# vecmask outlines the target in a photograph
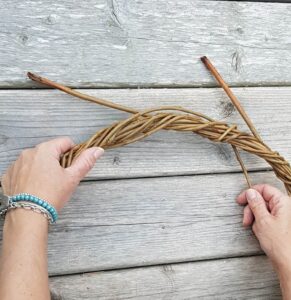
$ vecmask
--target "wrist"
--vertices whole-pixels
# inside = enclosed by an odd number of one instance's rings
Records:
[[[282,268],[279,270],[278,271],[278,275],[282,292],[283,299],[290,299],[291,297],[291,270],[289,266],[288,267]]]
[[[291,267],[289,262],[287,260],[285,264],[280,264],[280,265],[272,263],[278,276],[280,283],[281,286],[285,286],[290,284],[288,283],[291,283]]]
[[[46,236],[48,232],[48,220],[42,215],[33,211],[19,208],[10,210],[6,214],[3,229],[3,234],[9,232],[10,234],[17,235],[24,233],[34,233],[34,234]]]
[[[291,281],[291,268],[290,266],[286,264],[286,266],[278,268],[277,267],[277,272],[279,276],[279,277],[281,281],[281,277],[283,281],[286,277],[286,279],[290,279]]]
[[[0,297],[4,299],[3,295],[7,295],[6,299],[49,299],[47,268],[47,248],[48,220],[42,215],[33,211],[19,208],[9,210],[6,214],[4,224],[2,250],[0,262],[0,278],[1,282]]]
[[[282,247],[276,249],[276,255],[275,257],[271,257],[271,260],[274,267],[279,276],[286,277],[290,277],[291,279],[291,261],[290,257],[291,249],[286,245],[282,245]]]

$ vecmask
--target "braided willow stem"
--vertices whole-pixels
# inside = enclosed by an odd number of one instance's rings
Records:
[[[178,107],[160,107],[135,114],[127,119],[113,124],[106,128],[102,129],[95,134],[87,141],[76,146],[64,155],[61,160],[61,164],[64,168],[70,166],[73,160],[84,150],[94,146],[98,146],[107,149],[123,146],[140,140],[162,129],[180,131],[186,132],[187,131],[193,132],[212,141],[227,143],[240,149],[254,154],[266,160],[270,165],[279,179],[284,183],[289,194],[291,194],[291,168],[288,162],[277,152],[270,150],[266,145],[250,134],[239,131],[236,125],[229,126],[228,124],[218,121],[213,120],[207,117],[202,117],[194,112]],[[148,114],[155,112],[155,114],[150,115]],[[165,112],[169,110],[173,112]],[[184,111],[184,114],[179,113]]]
[[[204,115],[178,106],[168,107],[161,107],[138,112],[133,109],[112,103],[106,100],[86,95],[34,74],[28,73],[29,78],[35,81],[54,87],[79,98],[124,111],[134,114],[126,119],[115,123],[108,127],[100,130],[89,139],[83,143],[79,144],[63,155],[61,159],[61,164],[64,168],[70,166],[75,158],[79,156],[81,152],[90,147],[97,146],[107,149],[123,146],[140,140],[162,129],[196,133],[212,141],[217,142],[228,143],[232,146],[246,176],[249,186],[250,184],[246,171],[236,149],[240,149],[258,156],[264,159],[272,168],[276,175],[284,184],[288,194],[291,195],[291,168],[289,163],[277,152],[272,151],[260,138],[238,130],[236,125],[229,125],[223,122],[214,120]]]

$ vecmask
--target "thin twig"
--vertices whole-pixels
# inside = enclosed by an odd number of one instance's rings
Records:
[[[70,89],[70,88],[57,83],[52,81],[48,79],[37,75],[30,72],[28,72],[27,75],[33,81],[53,87],[66,93],[79,98],[105,106],[119,110],[126,112],[135,114],[139,112],[138,111],[128,107],[122,105],[116,104],[104,99],[98,98],[78,92],[78,91]]]
[[[247,182],[248,187],[251,188],[252,186],[249,175],[248,176],[248,172],[242,160],[238,150],[233,144],[232,146],[233,150],[240,165],[242,169]]]
[[[134,114],[138,114],[141,112],[130,107],[114,103],[110,101],[85,94],[82,93],[60,84],[30,72],[28,72],[27,75],[30,79],[36,82],[55,88],[73,96],[81,99],[111,108],[122,111]],[[213,121],[212,119],[202,113],[194,112],[188,109],[178,106],[166,106],[162,108],[165,110],[178,110],[186,113],[193,114],[202,118],[209,121]],[[156,111],[161,109],[153,108],[155,109],[150,109],[145,112],[143,112],[143,116],[148,116],[148,114]]]
[[[251,121],[245,112],[239,101],[232,92],[226,83],[207,57],[203,56],[201,60],[207,68],[217,80],[221,86],[227,94],[249,127],[251,131],[258,140],[262,142],[262,141]],[[237,148],[233,145],[232,145],[235,155],[242,169],[248,185],[250,189],[251,187],[251,181],[246,168],[241,157]]]

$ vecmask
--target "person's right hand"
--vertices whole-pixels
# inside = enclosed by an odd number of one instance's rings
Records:
[[[261,247],[270,259],[278,272],[287,272],[291,275],[291,198],[284,194],[276,188],[266,184],[262,184],[260,185],[256,185],[240,194],[237,199],[237,202],[242,205],[246,205],[244,211],[243,222],[244,226],[248,226],[252,225],[253,230],[260,243]]]

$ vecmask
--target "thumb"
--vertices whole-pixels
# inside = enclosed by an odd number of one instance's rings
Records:
[[[250,208],[252,211],[254,215],[256,220],[263,218],[269,217],[270,215],[269,211],[268,210],[264,199],[261,195],[260,193],[253,189],[248,189],[246,192],[246,198]]]
[[[105,150],[99,147],[92,147],[85,150],[74,160],[72,164],[67,170],[80,181],[81,180],[85,177],[87,173],[91,170],[95,163],[97,159],[101,157]]]

